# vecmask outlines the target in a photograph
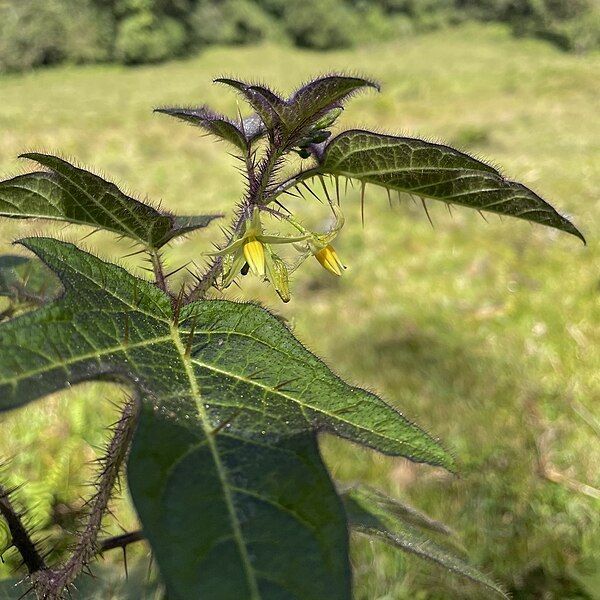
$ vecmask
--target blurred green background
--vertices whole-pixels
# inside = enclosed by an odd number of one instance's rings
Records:
[[[19,71],[40,65],[67,63],[119,62],[126,64],[152,63],[179,56],[216,44],[238,45],[269,41],[317,49],[343,48],[375,40],[394,40],[399,36],[449,27],[468,20],[506,22],[515,34],[541,37],[566,50],[581,51],[600,48],[600,5],[598,0],[216,0],[0,0],[0,72]]]
[[[286,92],[313,75],[334,70],[358,72],[380,80],[383,93],[362,95],[346,109],[342,123],[445,140],[501,165],[505,173],[535,189],[573,219],[589,240],[586,247],[567,235],[514,220],[480,217],[476,212],[429,203],[433,229],[420,207],[407,200],[390,208],[385,193],[367,187],[365,228],[361,228],[358,192],[351,189],[343,204],[348,223],[335,246],[349,268],[341,279],[334,279],[312,260],[294,275],[292,303],[282,305],[272,290],[247,277],[233,297],[257,298],[286,317],[298,336],[347,380],[373,389],[444,441],[459,461],[460,476],[386,457],[328,437],[321,444],[333,475],[343,481],[363,480],[414,504],[455,528],[473,560],[505,585],[517,599],[600,599],[600,412],[600,263],[598,182],[600,174],[599,53],[566,53],[545,41],[515,38],[507,25],[468,23],[326,53],[269,41],[242,47],[209,46],[199,56],[162,64],[129,68],[117,65],[67,66],[0,77],[0,174],[4,179],[31,167],[15,157],[31,149],[61,153],[105,175],[129,191],[182,214],[229,211],[244,187],[226,146],[204,139],[199,131],[150,112],[156,105],[205,103],[233,116],[238,99],[209,81],[224,74],[265,81]],[[24,485],[17,496],[58,554],[66,549],[80,514],[95,459],[123,393],[110,385],[89,384],[46,399],[17,412],[1,416],[0,460],[10,460],[3,470],[4,483]],[[353,554],[357,600],[480,598],[482,592],[462,581],[375,544],[358,539]],[[88,231],[43,223],[2,222],[2,252],[20,252],[9,244],[18,237],[44,231],[78,242]],[[173,247],[168,263],[175,269],[191,257],[201,266],[211,241],[222,236],[216,224]],[[137,527],[124,490],[107,522],[108,533]],[[82,243],[105,257],[123,257],[129,248],[100,233]],[[328,218],[327,210],[316,201],[289,205],[313,223]],[[9,550],[0,577],[9,577],[18,560]],[[136,258],[121,261],[143,275]],[[121,570],[120,554],[106,557]]]

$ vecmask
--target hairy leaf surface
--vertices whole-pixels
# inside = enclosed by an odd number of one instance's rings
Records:
[[[381,495],[364,488],[352,488],[342,493],[350,524],[353,529],[424,559],[431,561],[484,587],[503,598],[509,599],[503,589],[489,577],[474,567],[453,550],[430,539],[422,530],[415,526],[414,521],[406,518],[393,509],[394,500],[382,501]]]
[[[210,133],[233,144],[243,152],[246,152],[248,145],[246,138],[238,126],[227,118],[212,112],[206,107],[201,107],[197,108],[163,108],[155,109],[155,112],[169,115],[201,127]]]
[[[327,144],[315,170],[307,172],[307,176],[318,173],[346,177],[423,197],[508,216],[516,217],[565,231],[585,241],[582,235],[573,224],[535,193],[523,185],[506,179],[493,167],[450,147],[412,138],[398,137],[359,130],[351,130],[338,135]]]
[[[245,83],[234,79],[222,78],[215,81],[229,85],[241,92],[249,103],[258,113],[268,128],[280,131],[289,142],[299,138],[325,113],[334,107],[338,107],[353,94],[362,89],[371,87],[379,90],[379,85],[366,79],[333,74],[313,80],[297,90],[286,100],[265,86]]]
[[[173,598],[296,598],[304,600],[324,598],[347,598],[349,582],[344,517],[312,437],[316,431],[328,431],[383,452],[452,468],[452,460],[437,442],[372,393],[346,385],[293,337],[279,320],[257,305],[217,300],[193,302],[174,312],[170,298],[150,283],[136,278],[120,267],[102,261],[68,243],[46,238],[29,238],[21,242],[40,257],[60,277],[66,291],[62,299],[0,325],[0,411],[11,408],[82,381],[99,378],[130,383],[140,389],[144,404],[130,463],[132,495],[148,538],[156,545],[157,559]],[[290,547],[302,558],[291,562]]]
[[[103,229],[128,237],[149,247],[158,247],[177,236],[206,225],[220,214],[197,217],[196,225],[190,229],[188,217],[183,217],[188,223],[183,228],[177,218],[157,210],[125,194],[114,184],[90,172],[75,166],[57,157],[35,153],[22,155],[51,170],[21,175],[0,183],[0,215],[15,218],[39,218],[56,220]]]

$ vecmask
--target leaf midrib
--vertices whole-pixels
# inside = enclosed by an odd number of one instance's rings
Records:
[[[179,330],[175,324],[171,324],[171,336],[186,372],[192,397],[195,401],[196,405],[207,444],[212,456],[222,489],[225,502],[229,515],[233,533],[244,569],[251,594],[250,600],[260,600],[259,588],[242,534],[240,523],[237,516],[225,469],[218,450],[209,417],[203,404],[201,393],[194,371],[191,359],[182,341]]]

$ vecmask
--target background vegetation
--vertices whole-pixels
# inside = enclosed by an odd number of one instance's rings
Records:
[[[248,279],[237,297],[257,297],[289,319],[298,336],[349,380],[375,389],[444,440],[460,461],[460,478],[402,460],[386,458],[333,439],[322,439],[327,461],[336,476],[347,481],[361,479],[408,500],[457,529],[472,559],[511,589],[516,599],[598,599],[600,563],[600,427],[597,409],[600,398],[600,263],[598,183],[600,176],[600,123],[596,117],[600,55],[568,55],[541,41],[516,39],[503,27],[465,24],[391,42],[323,54],[269,43],[243,48],[209,48],[195,59],[131,69],[116,66],[68,67],[0,78],[0,174],[4,179],[24,168],[14,157],[27,149],[54,151],[77,159],[118,182],[183,214],[226,209],[242,191],[242,181],[232,175],[236,160],[198,131],[149,112],[156,105],[205,102],[234,115],[236,98],[208,82],[224,72],[277,82],[284,91],[320,71],[352,68],[381,80],[385,93],[361,97],[349,106],[344,122],[445,139],[501,164],[509,176],[521,179],[571,215],[589,239],[587,248],[565,235],[516,221],[482,220],[476,214],[432,205],[433,230],[420,207],[407,202],[389,209],[386,194],[367,187],[366,227],[361,229],[358,190],[345,205],[348,224],[336,246],[349,268],[342,279],[331,278],[316,262],[296,275],[291,304],[282,305],[270,289]],[[12,458],[4,478],[9,484],[25,484],[18,495],[50,545],[66,548],[83,503],[94,460],[122,397],[117,387],[95,384],[80,387],[1,417],[0,460]],[[359,540],[354,557],[358,600],[477,598],[479,592],[433,568],[405,562],[387,549]],[[209,235],[201,232],[178,246],[171,267],[178,268],[191,252],[201,264]],[[106,528],[114,533],[137,526],[124,491]],[[9,241],[35,231],[36,225],[2,222],[2,253],[16,251]],[[106,255],[127,255],[128,247],[98,233]],[[72,227],[62,232],[64,238],[79,241],[88,232]],[[17,561],[10,550],[0,576],[9,576]],[[317,206],[310,215],[316,222],[328,214]],[[144,273],[132,257],[123,261]],[[106,557],[120,566],[119,554]],[[135,551],[147,562],[142,545]]]
[[[395,39],[418,32],[455,25],[469,19],[507,22],[516,34],[546,37],[564,49],[580,51],[600,46],[600,6],[597,0],[304,0],[300,1],[268,0],[0,0],[0,71],[15,71],[62,62],[81,63],[113,61],[129,64],[150,63],[184,55],[212,44],[238,45],[268,40],[291,43],[299,46],[320,49],[340,48],[375,40]]]

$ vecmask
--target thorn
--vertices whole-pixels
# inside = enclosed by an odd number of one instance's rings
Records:
[[[123,560],[124,564],[125,576],[126,580],[128,580],[128,574],[127,555],[127,546],[123,546],[122,550],[123,552]]]
[[[189,262],[185,264],[164,275],[164,279],[166,280],[167,279],[178,272],[187,267],[190,263]]]
[[[89,233],[80,238],[80,242],[82,242],[93,235],[94,234],[100,231],[100,229],[98,228],[96,228]]]
[[[322,201],[314,192],[305,182],[301,182],[301,186],[302,184],[310,193],[315,198],[320,202],[322,203]]]
[[[194,338],[194,332],[196,324],[196,317],[194,317],[194,319],[192,323],[189,335],[186,343],[185,356],[188,357],[190,356]]]
[[[390,189],[386,187],[386,189],[385,187],[387,193],[388,201],[390,208],[392,208],[392,202]]]
[[[340,206],[340,197],[339,182],[339,178],[337,175],[334,180],[335,180],[335,187],[336,195],[337,205]]]
[[[422,198],[421,197],[421,202],[428,219],[432,229],[435,229],[433,222],[430,215],[426,204],[424,199]]]
[[[450,216],[453,217],[453,213],[452,212],[450,203],[447,202],[445,203]]]
[[[488,219],[485,216],[481,210],[478,210],[478,212],[483,219],[486,223],[489,223]]]
[[[332,201],[330,197],[327,189],[325,183],[324,179],[322,175],[319,175],[318,177],[320,181],[326,197],[330,205],[332,204]]]
[[[283,210],[287,212],[287,213],[291,215],[292,213],[280,202],[276,199],[275,198],[275,203]]]
[[[288,384],[299,379],[299,377],[295,377],[293,378],[288,380],[274,386],[273,389],[277,391],[281,389]]]
[[[399,207],[402,204],[402,200],[401,193],[398,189],[397,194],[397,198]]]
[[[173,322],[175,326],[178,326],[179,322],[180,311],[183,303],[184,295],[184,287],[182,286],[177,297],[175,301],[175,305],[173,311]]]

